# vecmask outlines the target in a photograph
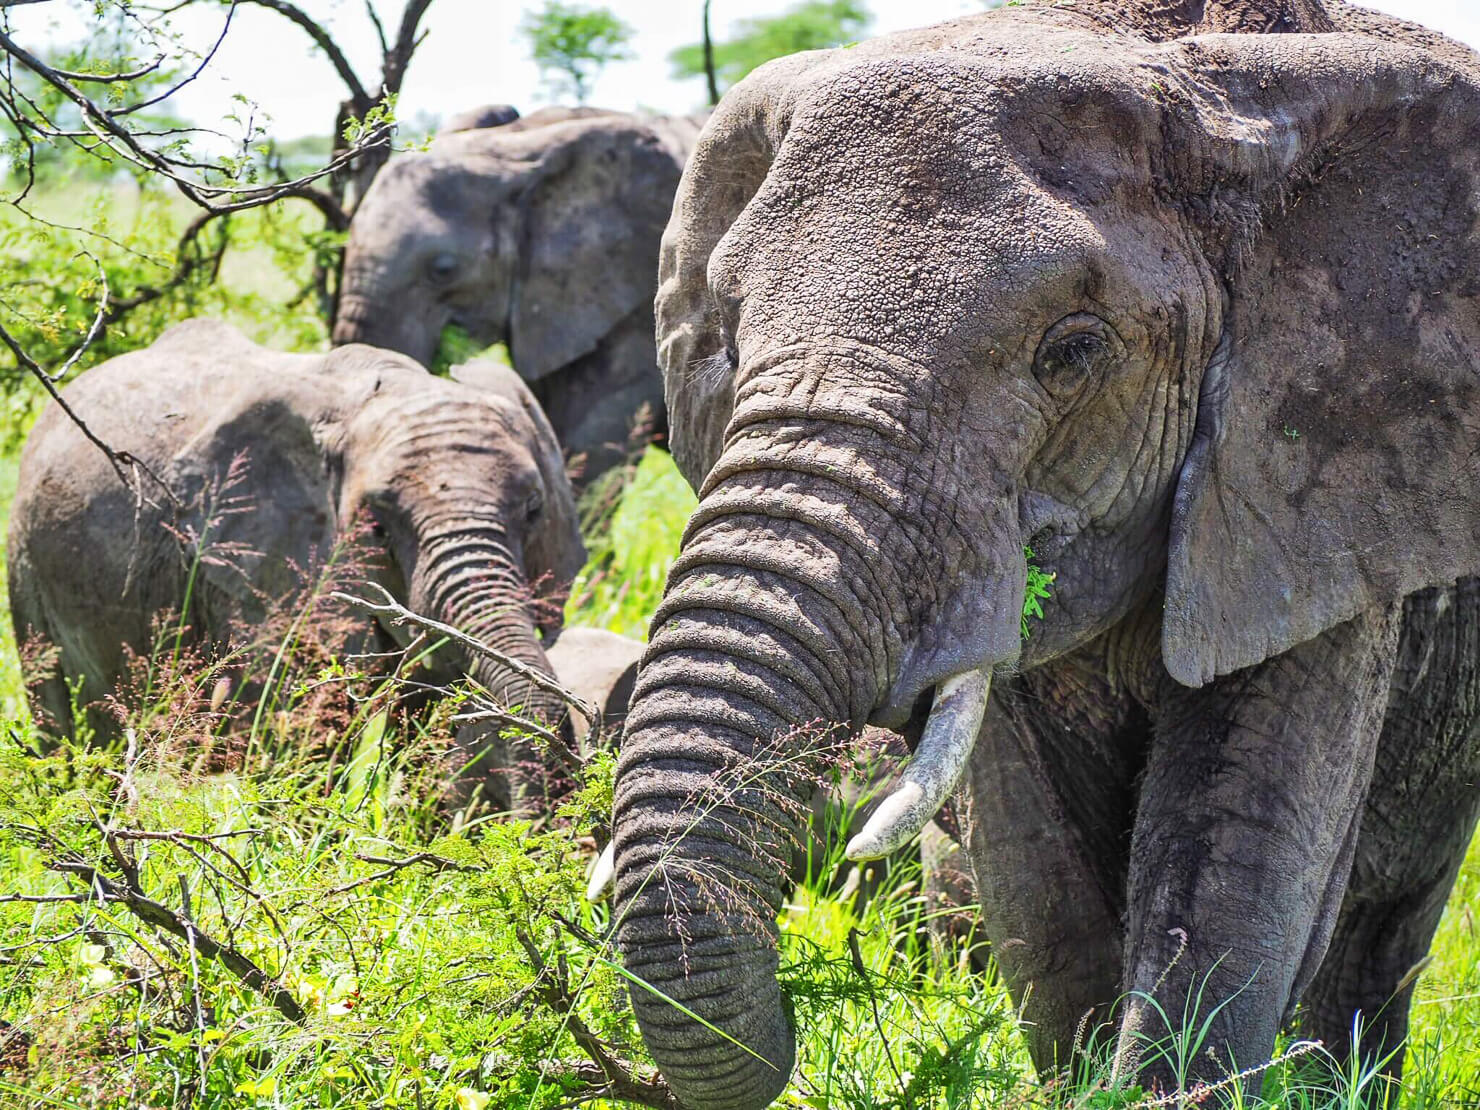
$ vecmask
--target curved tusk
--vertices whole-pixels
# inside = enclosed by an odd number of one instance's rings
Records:
[[[952,677],[938,687],[935,701],[920,744],[896,786],[846,848],[846,857],[854,862],[882,858],[909,843],[937,813],[961,779],[984,717],[991,684],[992,670],[988,667]]]
[[[614,842],[609,842],[595,861],[589,874],[585,896],[588,902],[595,903],[602,901],[609,894],[614,882],[615,866],[615,851]]]

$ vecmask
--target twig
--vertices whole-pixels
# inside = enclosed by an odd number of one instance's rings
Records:
[[[367,862],[387,865],[384,869],[324,892],[324,897],[337,896],[390,877],[410,866],[426,863],[435,870],[478,871],[478,868],[441,857],[428,852],[419,852],[401,860],[357,853],[354,858]]]
[[[51,864],[52,869],[77,875],[102,899],[120,903],[142,921],[165,931],[193,946],[203,956],[221,964],[234,974],[247,986],[261,995],[288,1020],[301,1025],[307,1019],[304,1011],[289,991],[280,985],[249,958],[230,945],[218,941],[203,932],[189,918],[188,909],[185,917],[145,895],[141,890],[113,881],[87,863],[62,859]]]
[[[451,626],[416,613],[397,602],[388,591],[377,583],[366,583],[381,594],[383,600],[377,603],[349,594],[335,591],[331,597],[386,618],[395,626],[410,625],[437,633],[475,653],[502,665],[537,688],[558,698],[577,711],[587,722],[594,735],[600,730],[600,714],[595,708],[551,678],[523,662],[493,648]]]
[[[913,1102],[908,1088],[893,1056],[888,1037],[885,1032],[867,968],[863,960],[858,941],[858,929],[850,927],[847,936],[847,942],[854,970],[863,980],[868,989],[868,995],[874,1024],[891,1070],[900,1086],[901,1094],[906,1110],[912,1110]]]
[[[677,1098],[659,1074],[647,1079],[638,1078],[632,1065],[610,1054],[605,1045],[586,1025],[577,1011],[563,955],[557,958],[557,968],[551,969],[524,927],[517,927],[514,936],[531,961],[539,994],[550,1009],[564,1019],[574,1041],[594,1062],[605,1081],[604,1088],[592,1092],[590,1098],[613,1098],[663,1110],[680,1110]]]

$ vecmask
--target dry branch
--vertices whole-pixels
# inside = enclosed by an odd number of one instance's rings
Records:
[[[586,1101],[602,1098],[612,1098],[662,1110],[681,1110],[678,1100],[660,1075],[645,1079],[638,1076],[633,1065],[611,1054],[605,1043],[590,1030],[578,1013],[563,955],[558,956],[554,968],[548,964],[526,930],[521,927],[515,930],[516,939],[527,955],[535,972],[536,991],[550,1009],[562,1017],[574,1041],[594,1062],[604,1084],[591,1092]],[[596,1078],[581,1067],[576,1074],[590,1083]]]
[[[248,987],[262,996],[286,1019],[296,1024],[303,1024],[307,1015],[292,994],[248,957],[229,944],[218,941],[201,931],[191,918],[188,909],[183,915],[152,899],[131,883],[118,884],[85,862],[64,860],[52,864],[53,869],[75,875],[84,880],[100,900],[119,903],[144,922],[185,941],[203,956],[223,965]]]
[[[331,597],[386,619],[394,626],[408,625],[435,633],[479,655],[505,667],[538,689],[561,699],[585,718],[594,736],[600,731],[600,712],[552,678],[531,667],[527,664],[493,648],[449,625],[415,613],[399,603],[382,587],[374,583],[368,583],[382,595],[382,601],[376,602],[341,592],[334,592]]]

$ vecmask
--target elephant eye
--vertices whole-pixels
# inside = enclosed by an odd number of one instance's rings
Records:
[[[524,510],[526,523],[532,523],[544,509],[544,499],[542,491],[538,489],[533,489],[527,498]]]
[[[439,283],[445,283],[451,280],[457,273],[459,269],[459,259],[454,255],[447,252],[440,252],[432,257],[427,266],[428,275],[435,281]]]
[[[1034,361],[1034,373],[1044,388],[1057,396],[1075,392],[1119,352],[1119,344],[1114,332],[1107,323],[1094,315],[1081,313],[1066,317],[1051,327],[1040,342]]]

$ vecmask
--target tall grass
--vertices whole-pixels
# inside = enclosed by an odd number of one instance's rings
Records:
[[[611,908],[583,901],[583,875],[610,809],[612,758],[599,755],[556,820],[538,824],[447,812],[442,799],[452,706],[412,713],[390,682],[308,651],[302,611],[287,613],[271,655],[281,662],[256,695],[271,712],[239,707],[259,727],[246,748],[235,744],[212,695],[222,663],[167,643],[146,702],[133,701],[129,737],[111,750],[44,749],[24,709],[21,673],[7,625],[0,660],[0,875],[0,1106],[35,1107],[445,1108],[614,1106],[613,1085],[653,1106],[665,1097],[637,1036],[610,936]],[[923,1110],[940,1107],[1116,1107],[1149,1105],[1146,1093],[1111,1083],[1104,1038],[1090,1035],[1068,1078],[1045,1085],[1030,1070],[1012,1003],[991,972],[975,972],[932,930],[918,863],[895,866],[873,897],[862,900],[828,881],[842,838],[832,838],[812,882],[797,888],[782,914],[782,980],[801,1030],[800,1065],[781,1105],[816,1110]],[[1262,1099],[1235,1086],[1206,1093],[1201,1105],[1309,1108],[1480,1106],[1480,972],[1476,965],[1480,858],[1471,853],[1420,985],[1407,1085],[1398,1098],[1365,1070],[1341,1074],[1309,1051],[1271,1068]],[[662,587],[693,497],[663,453],[643,456],[594,522],[590,560],[571,603],[572,619],[641,634]],[[0,496],[14,486],[14,464],[0,465]]]

